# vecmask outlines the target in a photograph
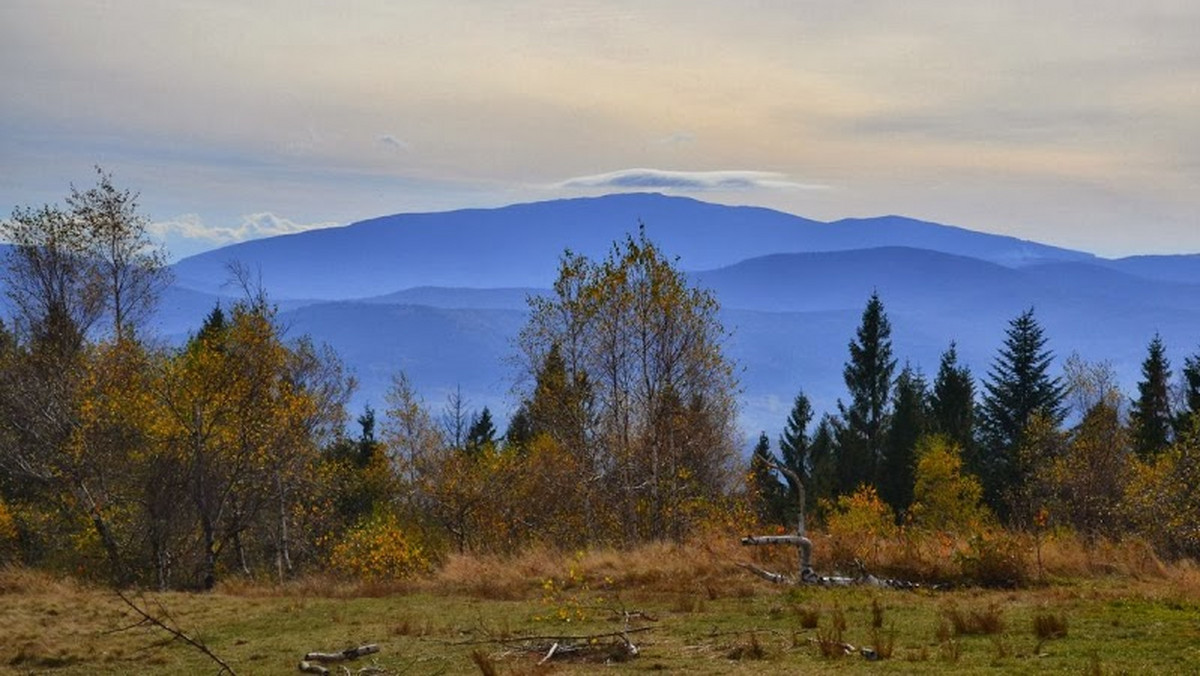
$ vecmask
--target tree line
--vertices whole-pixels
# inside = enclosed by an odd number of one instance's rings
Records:
[[[685,537],[700,523],[723,515],[742,476],[735,440],[735,371],[719,350],[724,335],[711,294],[690,287],[682,274],[643,234],[616,243],[603,261],[565,253],[553,298],[532,298],[530,322],[519,338],[519,409],[502,435],[487,409],[473,412],[457,392],[437,416],[399,372],[379,420],[369,406],[350,431],[346,406],[355,383],[335,353],[305,337],[287,336],[266,293],[245,269],[229,269],[242,298],[213,308],[182,345],[164,345],[146,326],[171,278],[163,250],[151,241],[134,192],[117,188],[110,175],[98,169],[95,187],[71,189],[65,205],[17,208],[0,226],[0,237],[12,244],[2,280],[11,311],[0,323],[0,557],[109,581],[165,587],[210,588],[228,574],[286,578],[304,571],[328,570],[361,577],[398,577],[426,570],[447,552],[509,552],[536,542],[552,546],[629,545],[652,539]]]
[[[768,461],[783,463],[801,477],[815,512],[832,516],[848,503],[886,507],[896,522],[950,529],[966,515],[1022,528],[1054,520],[1096,537],[1145,532],[1168,554],[1194,555],[1197,411],[1200,406],[1200,355],[1184,362],[1184,388],[1175,392],[1161,340],[1153,341],[1137,399],[1127,407],[1106,367],[1068,359],[1063,377],[1051,377],[1052,358],[1032,310],[1016,318],[981,390],[950,344],[933,383],[892,354],[889,322],[878,295],[869,300],[845,367],[847,399],[818,420],[801,392],[779,439],[777,459],[765,434],[749,461],[742,457],[736,425],[737,369],[721,350],[728,336],[712,293],[692,286],[670,258],[641,232],[616,242],[602,260],[565,252],[551,295],[531,297],[529,320],[515,342],[515,411],[502,432],[488,409],[473,410],[456,390],[439,409],[426,403],[403,373],[396,373],[379,414],[368,405],[352,422],[346,408],[356,383],[334,351],[303,336],[289,336],[264,290],[244,268],[229,269],[241,299],[214,307],[181,345],[165,345],[146,326],[170,280],[165,254],[150,239],[134,193],[120,188],[100,169],[94,188],[71,189],[65,205],[16,209],[0,226],[0,236],[12,244],[3,279],[11,315],[0,323],[0,558],[112,582],[171,588],[210,588],[228,575],[280,579],[321,570],[365,579],[402,577],[427,571],[448,553],[511,553],[533,545],[567,548],[623,546],[763,523],[790,523],[796,500]]]
[[[1128,398],[1119,390],[1111,365],[1068,356],[1058,376],[1053,373],[1055,358],[1032,307],[1011,320],[1001,346],[981,383],[960,360],[953,341],[942,355],[933,381],[907,362],[900,369],[892,348],[890,322],[877,292],[868,299],[843,369],[848,401],[838,400],[836,413],[825,414],[814,424],[812,406],[802,390],[796,397],[774,453],[769,436],[761,434],[752,459],[751,481],[760,517],[780,525],[794,520],[797,487],[774,470],[776,463],[788,468],[805,482],[807,507],[819,515],[834,512],[852,496],[876,498],[898,524],[943,523],[957,512],[1015,529],[1069,527],[1090,539],[1138,534],[1155,543],[1163,555],[1192,557],[1200,553],[1200,542],[1191,526],[1200,513],[1192,488],[1200,460],[1200,353],[1187,357],[1176,382],[1161,337],[1156,334],[1149,342],[1135,396]]]

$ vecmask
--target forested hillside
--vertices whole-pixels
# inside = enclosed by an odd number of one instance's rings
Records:
[[[409,298],[491,303],[485,312],[386,302],[305,304],[294,312],[325,313],[328,326],[350,327],[347,310],[372,312],[380,341],[391,345],[390,383],[380,408],[347,409],[355,384],[343,355],[297,330],[248,268],[233,266],[234,299],[211,304],[182,341],[163,342],[149,322],[171,282],[164,254],[150,242],[134,195],[100,172],[94,188],[72,189],[64,205],[17,209],[0,232],[9,243],[3,283],[10,309],[0,333],[0,557],[32,566],[120,583],[203,589],[234,575],[286,578],[324,571],[361,579],[397,579],[428,572],[453,552],[513,554],[535,546],[630,548],[647,542],[686,541],[699,533],[795,526],[800,484],[814,521],[836,538],[835,562],[878,557],[880,542],[901,537],[931,558],[911,575],[1020,584],[1028,570],[1009,556],[1047,533],[1076,533],[1090,543],[1143,537],[1165,558],[1196,556],[1200,505],[1192,489],[1200,475],[1200,351],[1172,361],[1164,335],[1148,325],[1135,389],[1123,389],[1111,363],[1074,356],[1021,293],[1046,267],[1010,268],[931,251],[876,249],[838,254],[842,266],[869,266],[908,255],[940,282],[972,274],[999,280],[1013,309],[983,369],[965,362],[953,334],[927,337],[940,356],[929,373],[916,367],[894,339],[891,299],[876,290],[861,294],[854,313],[813,305],[792,325],[753,315],[778,341],[815,331],[844,346],[836,358],[842,385],[827,406],[809,398],[805,374],[819,367],[786,352],[740,360],[738,336],[710,283],[744,304],[805,303],[800,293],[757,296],[739,284],[747,270],[793,288],[819,282],[821,265],[837,259],[767,258],[709,274],[691,275],[644,230],[614,239],[600,257],[559,251],[553,285],[527,297],[525,310],[507,309],[514,292],[410,291]],[[510,334],[511,414],[473,406],[451,382],[447,401],[428,401],[410,377],[440,359],[480,370]],[[789,413],[762,434],[749,460],[742,454],[737,409],[743,384],[762,368],[790,368]],[[401,320],[449,327],[478,342],[466,347],[391,338]],[[902,285],[893,296],[913,317],[937,314]],[[947,307],[974,306],[973,288],[947,290]],[[1137,320],[1132,298],[1108,298]],[[1186,314],[1175,329],[1196,331]],[[949,557],[957,569],[931,563]]]

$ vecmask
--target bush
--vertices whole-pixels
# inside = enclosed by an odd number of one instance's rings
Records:
[[[874,487],[863,484],[852,495],[838,497],[836,504],[825,506],[828,513],[827,530],[831,540],[831,555],[836,565],[852,564],[856,560],[878,564],[880,548],[884,541],[895,538],[899,532],[892,509],[880,499]]]
[[[963,470],[960,449],[942,436],[921,438],[916,451],[918,459],[915,472],[914,503],[911,509],[913,524],[927,530],[965,534],[977,532],[993,519],[982,503],[982,488],[978,479]]]
[[[425,547],[408,532],[396,516],[388,512],[381,512],[367,517],[350,530],[345,537],[333,548],[331,565],[334,569],[363,580],[375,581],[407,579],[430,571],[433,562]]]
[[[983,586],[1008,588],[1022,586],[1027,582],[1027,567],[1025,547],[1019,536],[1003,531],[990,531],[970,537],[966,551],[961,552],[957,555],[963,576]]]

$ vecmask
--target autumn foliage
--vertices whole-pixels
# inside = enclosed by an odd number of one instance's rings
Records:
[[[103,173],[96,190],[73,192],[67,208],[18,209],[0,233],[14,243],[5,284],[15,315],[0,325],[0,559],[109,582],[169,588],[210,588],[227,578],[286,580],[314,572],[373,582],[413,579],[476,560],[517,560],[539,551],[605,551],[692,546],[733,554],[712,544],[758,529],[794,530],[800,491],[777,476],[777,465],[802,478],[818,564],[838,571],[864,567],[920,579],[1018,585],[1053,574],[1074,543],[1093,552],[1131,552],[1128,569],[1141,570],[1157,557],[1200,557],[1200,410],[1200,358],[1186,360],[1179,397],[1168,396],[1165,348],[1156,336],[1132,415],[1106,367],[1069,360],[1062,377],[1050,376],[1053,359],[1031,309],[1014,320],[977,405],[973,378],[949,347],[931,391],[920,371],[907,363],[897,378],[883,299],[873,293],[845,369],[850,399],[808,431],[813,414],[806,397],[798,396],[775,459],[764,431],[751,461],[742,457],[736,421],[737,370],[726,357],[716,298],[690,281],[642,232],[617,243],[603,261],[565,253],[552,294],[531,299],[530,318],[517,343],[516,409],[504,435],[496,431],[488,411],[466,411],[461,400],[442,418],[398,372],[379,421],[370,407],[349,427],[345,408],[354,384],[335,353],[281,327],[268,297],[241,269],[230,269],[242,300],[214,308],[183,343],[170,346],[142,333],[166,271],[136,212],[136,195],[118,191]]]

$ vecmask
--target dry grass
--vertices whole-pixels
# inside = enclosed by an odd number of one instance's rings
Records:
[[[960,611],[957,606],[952,605],[946,608],[944,612],[954,636],[973,635],[988,635],[997,634],[1005,630],[1005,625],[1002,609],[994,603],[982,609],[973,609],[965,611]]]
[[[894,627],[890,628],[886,631],[874,626],[871,632],[871,646],[878,659],[891,659],[894,653],[897,636],[897,632]]]
[[[1056,578],[1089,578],[1101,576],[1116,576],[1137,579],[1161,579],[1169,575],[1169,567],[1160,560],[1149,543],[1139,538],[1129,537],[1119,542],[1100,540],[1089,544],[1082,538],[1072,533],[1059,533],[1044,539],[1041,548],[1044,569],[1047,574]]]
[[[390,584],[360,583],[318,574],[279,585],[229,578],[212,594],[158,594],[186,628],[195,629],[213,649],[251,673],[283,673],[304,650],[343,648],[355,641],[383,643],[391,661],[383,664],[397,673],[477,673],[489,667],[497,673],[532,673],[539,658],[482,646],[476,641],[527,635],[601,633],[613,631],[612,608],[644,611],[656,620],[635,620],[654,627],[642,636],[644,652],[629,668],[710,673],[791,673],[824,669],[855,672],[879,668],[856,654],[845,660],[845,643],[871,647],[879,657],[921,662],[920,671],[948,672],[1030,667],[1076,674],[1101,663],[1110,671],[1139,670],[1138,664],[1162,665],[1194,644],[1194,616],[1200,608],[1200,568],[1187,562],[1164,565],[1140,542],[1086,544],[1070,536],[1042,540],[1048,584],[1012,591],[967,588],[944,592],[905,592],[858,588],[791,588],[768,584],[734,565],[749,559],[781,572],[796,564],[791,548],[741,548],[732,534],[680,544],[658,543],[627,551],[565,552],[542,548],[511,556],[451,556],[427,578]],[[47,574],[16,568],[0,568],[0,671],[79,673],[195,673],[211,666],[182,647],[149,648],[163,637],[148,631],[112,633],[130,621],[111,593]],[[911,567],[942,551],[942,566],[953,566],[953,552],[966,543],[950,538],[881,546],[879,564]],[[545,667],[566,674],[585,672],[584,665],[557,660]],[[585,611],[566,621],[552,617],[555,610]],[[1041,654],[1041,643],[1054,638],[1053,648]],[[904,671],[905,662],[881,667]],[[471,656],[478,647],[484,665]],[[1200,657],[1186,663],[1200,669]]]
[[[688,594],[701,590],[708,599],[743,596],[753,593],[752,582],[736,564],[743,551],[726,541],[695,540],[684,543],[651,543],[632,550],[603,549],[571,553],[538,547],[513,556],[485,555],[451,555],[434,575],[422,583],[422,588],[433,591],[459,593],[490,600],[520,600],[537,597],[545,580],[553,580],[566,590],[586,586],[592,589],[613,588]]]
[[[766,650],[759,640],[756,633],[751,632],[746,640],[738,643],[729,650],[726,655],[728,659],[736,661],[745,660],[761,660],[767,658]]]
[[[30,593],[56,595],[63,595],[77,592],[80,588],[79,583],[72,579],[58,576],[54,576],[48,573],[32,569],[10,565],[0,566],[0,595],[16,593]]]
[[[809,533],[814,542],[814,563],[819,570],[852,573],[854,557],[869,549],[869,555],[863,558],[870,572],[877,575],[922,582],[991,582],[1004,586],[1029,581],[1093,578],[1106,576],[1155,581],[1179,575],[1180,564],[1165,564],[1146,541],[1132,537],[1120,541],[1100,540],[1091,543],[1071,532],[1057,532],[1042,536],[1039,543],[1031,534],[999,532],[981,542],[992,542],[991,547],[980,549],[980,540],[953,534],[908,529],[893,539],[874,539],[866,546],[857,539],[853,542],[817,531]],[[1042,563],[1039,571],[1036,552],[1040,549]],[[1189,583],[1200,589],[1199,577]],[[1009,552],[1020,553],[1016,558],[1005,556]]]
[[[820,609],[811,607],[797,607],[796,612],[799,619],[800,627],[804,629],[814,629],[818,627],[820,614]]]
[[[1035,613],[1032,622],[1034,636],[1041,642],[1052,639],[1066,638],[1068,631],[1068,620],[1064,614],[1051,612],[1043,610]]]

